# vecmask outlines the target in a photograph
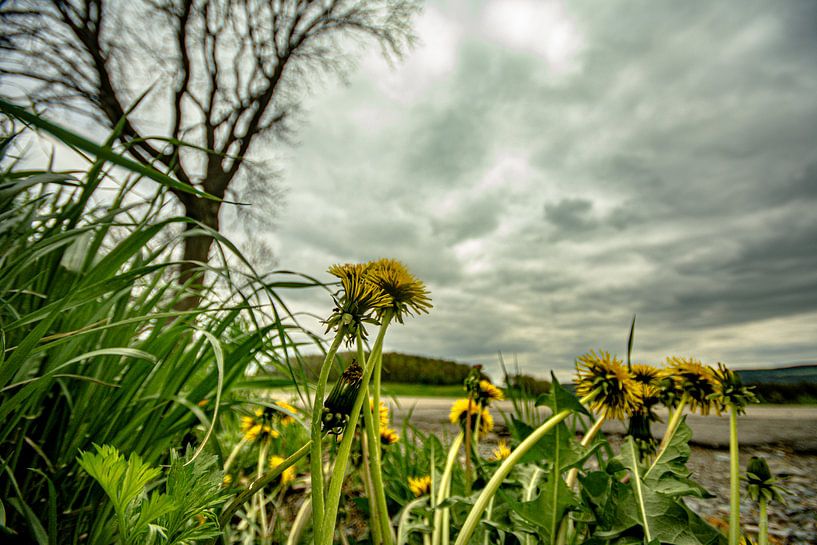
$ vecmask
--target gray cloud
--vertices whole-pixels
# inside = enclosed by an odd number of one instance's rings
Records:
[[[817,355],[817,110],[817,3],[802,2],[775,3],[737,1],[713,3],[629,2],[566,3],[554,13],[572,49],[548,43],[549,27],[492,29],[484,14],[502,13],[502,4],[431,4],[418,27],[426,44],[393,70],[368,57],[347,87],[327,90],[311,99],[308,120],[284,173],[288,198],[272,238],[280,266],[318,275],[331,262],[391,256],[404,260],[431,288],[435,304],[432,314],[395,329],[387,341],[392,349],[484,363],[495,371],[498,351],[516,355],[529,373],[569,367],[576,356],[593,347],[624,353],[630,318],[638,313],[637,356],[653,360],[673,351],[742,364],[811,360]],[[511,3],[535,20],[545,3]],[[316,294],[310,308],[325,308],[324,295]],[[515,19],[498,17],[492,24],[512,24]]]

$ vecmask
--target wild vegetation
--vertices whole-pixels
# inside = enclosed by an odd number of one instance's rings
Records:
[[[113,148],[115,135],[99,146],[3,101],[2,110],[89,155],[89,167],[82,173],[23,170],[14,164],[14,131],[0,141],[3,158],[0,219],[0,465],[0,532],[17,543],[131,544],[234,543],[351,543],[444,545],[489,544],[736,544],[748,538],[740,516],[737,416],[756,396],[726,366],[709,367],[694,359],[669,357],[661,367],[621,360],[603,351],[578,357],[575,395],[553,378],[547,392],[535,398],[516,399],[509,440],[486,445],[495,417],[491,406],[506,394],[473,368],[463,379],[464,397],[453,402],[450,418],[453,438],[423,434],[406,425],[396,430],[381,392],[384,374],[383,348],[388,331],[433,310],[428,289],[402,263],[391,259],[331,266],[328,272],[338,280],[327,290],[325,325],[334,336],[326,348],[299,325],[280,292],[321,285],[308,277],[290,274],[257,275],[226,237],[210,230],[224,256],[220,263],[206,265],[205,283],[195,282],[201,302],[192,311],[177,307],[189,286],[172,281],[180,237],[190,236],[189,219],[163,214],[167,189],[142,199],[132,190],[144,175],[166,186],[177,183],[169,175],[130,161]],[[702,414],[729,413],[732,498],[728,538],[689,509],[682,499],[709,495],[686,469],[691,431],[684,421],[684,409]],[[761,460],[753,460],[745,474],[749,497],[761,506],[759,543],[766,543],[764,516],[782,498],[774,477]],[[292,379],[294,399],[270,399],[261,380],[247,377],[273,368]],[[300,350],[309,341],[326,350],[316,381],[307,381]],[[617,452],[599,431],[609,418],[628,421],[628,436]],[[666,432],[659,443],[649,430],[659,404],[671,410]],[[329,378],[343,344],[354,351],[335,380]],[[549,416],[528,409],[547,406]]]

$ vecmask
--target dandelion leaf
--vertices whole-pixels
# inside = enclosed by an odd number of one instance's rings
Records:
[[[562,387],[553,373],[551,373],[551,388],[549,392],[541,395],[536,399],[535,406],[548,406],[555,414],[560,411],[567,409],[589,416],[591,416],[588,411],[574,394]]]
[[[630,437],[621,448],[620,462],[630,471],[630,479],[626,485],[617,481],[612,484],[610,495],[613,508],[613,516],[599,522],[614,521],[611,526],[595,531],[595,537],[612,538],[626,533],[631,534],[634,527],[640,527],[645,542],[655,541],[670,545],[719,545],[726,542],[724,536],[705,522],[674,496],[655,490],[652,485],[658,482],[645,480],[645,468],[640,464],[638,451]]]
[[[704,488],[689,478],[691,473],[686,466],[691,454],[689,443],[692,437],[692,431],[683,418],[681,422],[667,447],[644,474],[643,479],[646,484],[654,490],[674,497],[695,496],[702,498],[710,498],[714,496]]]
[[[563,479],[560,477],[556,479],[549,478],[542,486],[539,494],[533,501],[521,502],[514,506],[515,513],[524,521],[533,526],[544,543],[554,543],[560,522],[569,509],[577,506],[578,502],[576,498],[566,485]]]

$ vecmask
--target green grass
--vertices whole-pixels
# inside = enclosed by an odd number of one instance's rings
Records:
[[[404,383],[382,383],[382,391],[384,396],[403,396],[426,397],[448,397],[452,398],[461,397],[465,397],[465,391],[463,385],[435,385]]]

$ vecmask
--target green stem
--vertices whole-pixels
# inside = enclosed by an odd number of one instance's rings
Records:
[[[266,517],[266,498],[263,492],[257,496],[260,520],[261,532],[262,536],[266,536],[268,531]],[[257,469],[257,479],[261,479],[263,477],[266,458],[269,449],[270,441],[269,436],[264,442],[262,446],[259,450],[259,455]]]
[[[464,435],[461,431],[455,438],[450,447],[444,470],[440,480],[440,484],[434,504],[436,506],[446,500],[449,496],[454,464],[455,464],[459,450],[463,443],[464,439]],[[439,509],[435,508],[432,545],[440,545],[449,541],[447,537],[449,532],[448,515],[448,508]]]
[[[470,512],[457,538],[455,545],[465,545],[469,543],[470,539],[478,524],[480,519],[491,499],[496,493],[504,480],[513,468],[521,459],[540,439],[554,428],[573,412],[569,409],[565,409],[553,415],[541,426],[532,432],[510,455],[499,467],[480,494]],[[598,394],[600,390],[595,390],[580,400],[582,404],[586,404]]]
[[[382,363],[382,357],[378,357],[374,363],[374,384],[373,398],[374,412],[368,401],[368,392],[365,396],[363,406],[365,430],[368,438],[369,466],[372,489],[375,509],[371,512],[376,516],[376,526],[379,525],[379,531],[375,532],[385,545],[392,545],[393,541],[392,531],[385,494],[382,475],[380,436],[379,426],[380,422],[379,380],[377,375]],[[362,360],[364,353],[362,339],[358,335],[357,344],[358,357]]]
[[[603,413],[588,431],[583,438],[580,444],[583,448],[587,448],[592,441],[601,429],[606,420],[606,413]],[[574,467],[569,472],[566,480],[566,484],[569,489],[575,485],[578,475],[578,468]]]
[[[737,424],[737,409],[734,405],[730,405],[730,503],[729,545],[738,545],[740,538],[740,492],[739,469],[739,450]]]
[[[362,387],[358,393],[354,405],[347,422],[343,438],[337,452],[324,508],[323,520],[324,524],[322,531],[321,540],[317,545],[332,545],[342,487],[342,486],[358,420],[361,412],[364,396],[367,392],[367,388]],[[381,326],[364,370],[363,385],[368,385],[372,375],[375,359],[380,356],[386,331],[392,318],[391,312],[383,315]],[[313,498],[313,511],[316,509]]]
[[[311,516],[311,498],[306,498],[302,504],[293,523],[293,524],[287,539],[286,545],[299,545],[303,533]]]
[[[470,495],[471,490],[472,474],[471,451],[473,440],[472,420],[471,409],[473,401],[472,400],[472,394],[469,392],[468,399],[468,405],[466,413],[465,432],[464,442],[465,446],[465,487],[466,495]]]
[[[759,522],[758,545],[768,545],[768,526],[767,505],[767,501],[765,497],[761,497],[759,505]]]
[[[308,454],[311,446],[311,442],[307,442],[297,451],[291,455],[279,465],[274,468],[255,481],[234,499],[223,512],[219,518],[219,525],[223,527],[228,524],[234,513],[247,501],[256,493],[281,475],[285,469],[286,470]]]
[[[382,545],[382,527],[379,516],[377,502],[373,501],[374,495],[373,486],[371,476],[371,468],[370,464],[371,456],[372,433],[373,428],[371,424],[371,409],[365,401],[363,405],[364,415],[364,421],[366,432],[361,438],[361,454],[363,471],[362,474],[362,479],[366,496],[369,500],[370,521],[370,529],[372,540],[374,545]]]
[[[655,459],[648,472],[652,469],[661,457],[663,452],[669,444],[676,431],[681,419],[683,412],[688,400],[688,396],[685,392],[682,396],[676,409],[672,414],[657,452],[656,451]]]
[[[323,532],[324,498],[323,456],[322,445],[322,424],[323,404],[326,385],[335,355],[346,332],[346,328],[341,325],[327,353],[321,368],[313,402],[311,425],[311,450],[310,457],[312,505],[313,532],[315,539],[315,543],[320,543]]]

